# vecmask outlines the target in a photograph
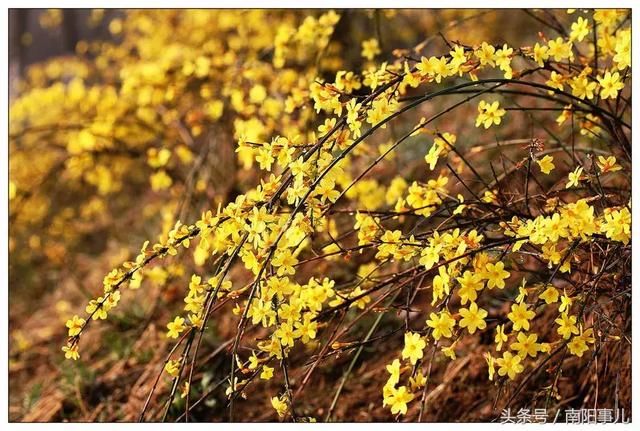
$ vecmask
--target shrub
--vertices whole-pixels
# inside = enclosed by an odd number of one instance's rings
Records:
[[[117,41],[82,43],[76,56],[53,60],[31,67],[10,110],[12,265],[33,266],[37,258],[64,268],[75,253],[93,248],[112,262],[117,253],[107,251],[108,241],[131,246],[139,240],[140,251],[109,271],[84,310],[67,320],[68,339],[62,348],[67,359],[82,360],[83,343],[99,336],[88,330],[115,314],[121,302],[144,302],[148,291],[161,288],[169,297],[162,303],[167,347],[139,419],[187,420],[209,398],[224,391],[223,408],[214,418],[238,420],[239,399],[267,384],[262,403],[274,409],[263,418],[332,420],[339,400],[360,364],[370,361],[379,396],[375,401],[391,417],[422,420],[430,394],[443,381],[431,373],[449,360],[483,366],[482,384],[498,388],[494,407],[512,406],[526,387],[547,403],[560,394],[558,379],[569,360],[576,375],[609,352],[626,351],[630,331],[631,179],[630,11],[625,10],[527,11],[544,30],[523,35],[523,45],[456,39],[419,28],[417,43],[415,34],[382,40],[380,34],[355,41],[365,12],[133,10],[109,23]],[[329,363],[337,367],[322,395],[322,409],[309,407],[310,381]],[[375,11],[372,20],[387,19],[399,28],[421,13]],[[207,376],[206,354],[227,353],[222,370]],[[449,30],[475,18],[476,11],[460,11]],[[207,331],[228,341],[206,342]],[[390,352],[381,363],[371,351]],[[184,301],[170,299],[176,285]],[[444,12],[422,12],[442,20]]]

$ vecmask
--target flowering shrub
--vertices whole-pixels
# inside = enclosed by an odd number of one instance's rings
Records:
[[[238,420],[237,407],[262,384],[271,389],[262,404],[273,408],[265,418],[297,421],[331,420],[348,383],[371,346],[379,346],[388,361],[370,370],[380,381],[376,403],[390,418],[422,420],[431,395],[444,382],[431,372],[443,362],[482,364],[485,385],[499,387],[495,408],[510,407],[526,387],[540,392],[544,403],[560,395],[559,382],[565,361],[573,357],[585,368],[606,352],[627,348],[630,329],[631,181],[630,11],[609,9],[530,13],[543,26],[522,45],[458,39],[420,29],[419,45],[391,46],[378,36],[363,38],[356,48],[359,59],[343,48],[338,30],[356,18],[349,11],[131,11],[109,23],[116,42],[79,43],[78,55],[30,67],[10,110],[12,264],[31,265],[43,256],[48,265],[63,265],[71,253],[88,248],[108,225],[113,239],[129,248],[142,236],[139,252],[108,272],[101,287],[84,286],[94,297],[66,321],[68,338],[62,347],[66,359],[83,362],[83,347],[99,336],[91,330],[116,314],[122,303],[146,299],[135,291],[179,289],[180,301],[166,300],[165,359],[158,362],[140,420],[185,420],[221,388],[225,413],[215,419]],[[339,363],[337,382],[326,389],[320,411],[305,407],[305,392],[320,366]],[[202,373],[210,355],[229,354],[215,386],[206,384]],[[232,337],[213,347],[206,333],[230,322]],[[394,19],[405,12],[377,11],[374,18]],[[473,11],[462,11],[450,29],[473,17]],[[224,151],[232,142],[235,155]],[[235,175],[239,185],[224,180]]]

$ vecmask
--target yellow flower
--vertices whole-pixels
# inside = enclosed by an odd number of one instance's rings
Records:
[[[498,325],[496,328],[496,333],[494,341],[495,341],[496,345],[496,350],[499,351],[503,348],[502,347],[503,343],[507,341],[508,337],[505,333],[504,330],[504,325]]]
[[[172,338],[178,338],[179,334],[185,330],[185,319],[181,317],[176,316],[174,320],[167,324],[168,331],[167,333],[167,337]]]
[[[279,276],[292,275],[296,273],[294,267],[298,262],[297,258],[294,257],[290,249],[279,249],[274,253],[274,257],[271,262],[273,266],[278,268],[277,271],[277,275]]]
[[[423,388],[426,383],[426,379],[425,375],[420,372],[419,372],[417,373],[416,373],[415,377],[410,377],[409,380],[411,391],[415,391],[421,388]]]
[[[152,168],[157,168],[165,166],[168,162],[171,156],[171,151],[165,148],[159,149],[154,147],[147,150],[147,157],[149,166],[154,167]]]
[[[593,15],[594,20],[598,23],[598,25],[605,29],[610,29],[616,25],[620,17],[620,11],[613,9],[596,9]]]
[[[546,303],[547,304],[551,304],[557,302],[559,297],[559,293],[557,289],[553,286],[549,285],[545,291],[541,294],[540,295],[540,299],[543,299]]]
[[[336,118],[327,118],[324,123],[318,127],[318,131],[320,136],[324,136],[328,134],[335,126],[336,122]]]
[[[547,155],[546,154],[543,158],[536,161],[540,168],[541,172],[547,175],[556,167],[553,163],[553,156]]]
[[[68,334],[71,337],[77,335],[80,333],[85,323],[85,319],[79,318],[79,316],[75,315],[74,315],[72,319],[67,320],[66,325],[67,329],[69,327]]]
[[[581,357],[586,350],[588,350],[588,343],[593,343],[596,341],[593,337],[593,329],[589,328],[578,336],[573,337],[573,338],[567,345],[571,353],[576,356]]]
[[[567,225],[568,221],[558,213],[554,213],[553,216],[544,218],[540,232],[541,235],[546,235],[547,240],[554,242],[558,241],[559,238],[564,238],[568,237]],[[561,253],[555,249],[555,245],[548,246],[544,245],[543,248],[543,256],[555,264],[559,263],[561,259]]]
[[[252,352],[252,353],[248,360],[249,362],[248,369],[251,370],[255,370],[258,366],[260,361],[258,357],[256,356],[255,352]]]
[[[406,414],[407,410],[407,403],[413,400],[415,395],[408,391],[406,386],[402,386],[398,388],[390,388],[388,396],[384,398],[383,405],[389,405],[391,408],[391,414]]]
[[[387,371],[391,374],[387,383],[393,386],[398,383],[400,374],[400,361],[396,358],[391,364],[386,366]]]
[[[411,364],[415,365],[419,359],[423,358],[423,351],[426,346],[426,343],[422,337],[418,333],[406,332],[404,338],[404,347],[402,351],[402,359],[409,359]]]
[[[467,308],[460,308],[460,314],[462,318],[459,323],[460,328],[467,328],[469,333],[472,334],[478,329],[482,330],[486,328],[486,324],[485,319],[488,313],[484,309],[478,308],[477,304],[474,301],[467,310]]]
[[[482,198],[482,201],[488,203],[498,203],[498,199],[495,191],[491,190],[485,190],[484,194]]]
[[[612,210],[608,208],[605,210],[604,219],[601,225],[601,232],[606,234],[607,237],[613,240],[628,244],[631,238],[631,213],[628,208],[625,207],[620,210]]]
[[[99,319],[103,320],[107,318],[107,310],[105,309],[106,303],[102,303],[104,302],[103,296],[98,298],[90,301],[88,305],[86,306],[85,310],[88,314],[92,315],[92,319],[95,320]]]
[[[355,100],[357,99],[352,99],[346,104],[347,112],[347,123],[351,132],[352,132],[354,138],[358,139],[361,135],[361,130],[362,122],[358,120],[359,114],[359,110],[361,109],[362,105]]]
[[[294,334],[296,338],[300,338],[304,344],[308,343],[310,340],[315,339],[317,331],[318,325],[317,321],[311,321],[312,317],[311,313],[306,313],[303,318],[298,320],[294,322],[295,329]]]
[[[560,36],[554,40],[550,40],[548,43],[548,55],[556,61],[561,61],[565,59],[573,60],[572,42],[570,41],[565,42]]]
[[[452,49],[449,53],[451,57],[450,66],[452,71],[456,69],[467,61],[467,60],[463,46],[455,45],[453,51]]]
[[[320,182],[315,191],[315,194],[320,197],[321,202],[324,203],[327,199],[331,202],[335,202],[341,194],[335,188],[335,183],[333,179],[327,178],[323,178]]]
[[[563,83],[565,82],[565,76],[554,71],[552,71],[550,77],[550,79],[546,81],[546,85],[552,88],[557,89],[563,91],[564,87]],[[553,91],[549,91],[550,94],[553,94]]]
[[[437,163],[438,159],[439,156],[442,150],[441,147],[438,146],[434,144],[430,149],[426,156],[425,155],[425,160],[428,165],[430,170],[433,171]]]
[[[566,293],[566,291],[564,291],[563,295],[561,298],[561,304],[559,307],[559,311],[562,312],[568,312],[571,306],[573,301],[572,300]]]
[[[579,17],[577,21],[571,24],[570,40],[574,40],[581,41],[586,37],[590,30],[589,25],[589,21],[583,18],[584,17]]]
[[[579,184],[583,170],[584,169],[580,166],[579,166],[572,172],[568,174],[568,181],[566,185],[566,189],[568,189],[572,187],[577,187]]]
[[[450,278],[445,267],[441,265],[438,269],[439,273],[434,277],[432,283],[433,289],[432,298],[433,296],[432,304],[434,304],[446,294],[448,295],[450,292]]]
[[[448,338],[452,337],[452,331],[455,325],[455,319],[453,319],[449,312],[445,310],[438,314],[434,313],[430,313],[430,319],[426,321],[427,325],[433,329],[432,334],[433,337],[436,341],[443,337]]]
[[[474,53],[476,57],[480,61],[480,65],[488,65],[493,66],[495,65],[494,58],[495,51],[495,47],[486,43],[487,42],[483,42],[479,49],[477,49]]]
[[[170,360],[165,364],[164,369],[170,376],[174,378],[178,376],[178,374],[180,367],[180,361],[178,360]]]
[[[419,261],[420,264],[425,266],[425,269],[428,270],[432,268],[434,264],[438,263],[440,256],[439,254],[441,250],[441,245],[437,245],[424,248],[421,253],[421,257]]]
[[[462,277],[457,277],[457,281],[460,283],[460,287],[459,294],[461,298],[461,302],[464,306],[468,301],[473,303],[477,298],[477,292],[483,289],[484,286],[480,275],[476,273],[472,273],[471,271],[465,271]]]
[[[285,416],[288,410],[288,405],[285,400],[284,395],[282,398],[274,397],[271,398],[271,403],[273,407],[276,411],[279,417],[282,418]]]
[[[444,57],[436,58],[438,57],[430,57],[429,61],[431,65],[431,72],[433,76],[436,83],[440,83],[442,79],[448,77],[451,69],[448,66],[446,58]]]
[[[65,352],[65,358],[75,360],[79,359],[78,345],[77,343],[73,345],[66,345],[62,347],[62,351]]]
[[[429,58],[422,56],[420,61],[416,66],[418,72],[423,78],[427,78],[433,74],[433,69],[432,71],[433,63],[429,62]]]
[[[522,329],[529,330],[530,326],[530,320],[535,316],[535,312],[528,309],[528,305],[524,303],[517,304],[512,304],[511,311],[507,316],[513,323],[513,329],[517,331]]]
[[[617,32],[616,40],[615,45],[615,55],[613,59],[616,64],[617,68],[620,70],[624,69],[630,66],[631,62],[631,33],[630,29],[626,29]]]
[[[352,94],[353,90],[357,90],[361,88],[361,83],[358,77],[351,71],[347,71],[341,70],[336,73],[336,78],[335,82],[336,86],[339,90],[344,91]]]
[[[455,342],[453,345],[449,346],[444,346],[440,349],[444,355],[452,360],[456,360],[456,353],[454,348],[455,346]]]
[[[394,99],[388,100],[388,98],[384,97],[383,98],[379,98],[373,101],[372,106],[367,112],[367,116],[366,121],[373,126],[381,122],[391,115],[396,111],[398,107],[398,102]],[[386,122],[380,128],[386,128]]]
[[[613,172],[619,171],[623,168],[618,165],[615,156],[610,156],[605,158],[604,156],[598,156],[597,164],[600,169],[602,173]]]
[[[509,48],[507,44],[503,44],[502,48],[497,50],[495,54],[496,63],[499,68],[504,72],[504,77],[507,79],[511,79],[512,77],[511,58],[513,53],[513,48]]]
[[[572,94],[577,97],[583,99],[594,99],[594,93],[597,87],[597,83],[589,81],[586,76],[578,76],[570,81],[570,85],[572,89]]]
[[[517,342],[511,344],[511,349],[517,351],[519,356],[524,358],[528,355],[534,358],[537,356],[538,351],[541,351],[540,346],[537,342],[537,334],[533,334],[527,335],[521,332],[517,336]]]
[[[377,55],[381,53],[378,40],[374,38],[362,41],[362,53],[361,53],[363,57],[369,60],[373,60]]]
[[[180,393],[180,395],[182,399],[186,398],[189,393],[190,387],[190,385],[188,381],[185,381],[182,386]]]
[[[524,368],[521,362],[521,357],[517,355],[513,355],[509,352],[504,352],[503,356],[496,360],[497,364],[500,368],[498,369],[498,373],[501,377],[507,375],[510,379],[514,379],[516,375],[522,372]]]
[[[290,323],[284,321],[274,333],[275,336],[279,339],[281,344],[285,347],[294,345],[294,332]]]
[[[489,352],[485,352],[484,355],[483,355],[487,363],[488,367],[488,372],[489,376],[488,377],[490,381],[494,381],[493,380],[495,373],[495,360]]]
[[[428,165],[430,170],[434,169],[440,155],[446,155],[451,147],[455,144],[457,138],[456,135],[446,132],[434,139],[434,144],[433,144],[425,157],[425,160]]]
[[[153,191],[158,191],[169,188],[173,182],[171,177],[163,170],[159,170],[150,177],[151,186]]]
[[[481,124],[486,129],[493,125],[493,124],[498,125],[502,122],[502,117],[506,114],[506,110],[502,109],[498,101],[494,101],[494,102],[490,104],[484,101],[480,101],[478,107],[478,114],[475,125],[479,128]]]
[[[504,263],[499,261],[495,265],[491,263],[486,264],[485,278],[487,279],[487,287],[491,289],[491,288],[496,287],[502,290],[505,286],[505,282],[504,280],[510,277],[510,273],[504,270]]]
[[[601,99],[609,99],[607,98],[615,99],[617,96],[619,91],[624,88],[624,84],[620,80],[620,76],[618,72],[614,72],[613,74],[608,70],[603,77],[598,77],[597,79],[601,87],[600,93]]]
[[[260,378],[264,380],[270,380],[273,376],[274,368],[264,365],[262,369],[262,371],[260,375]]]
[[[557,331],[559,335],[563,336],[564,340],[570,338],[572,334],[578,334],[578,329],[576,325],[577,320],[576,316],[570,316],[566,313],[562,313],[560,318],[555,319],[555,323],[559,324]]]
[[[533,49],[533,54],[534,60],[540,67],[544,67],[544,63],[549,57],[549,56],[547,52],[549,48],[545,45],[540,45],[537,41]]]
[[[258,104],[262,103],[266,98],[267,97],[267,93],[266,89],[263,85],[257,84],[252,87],[249,92],[249,99],[251,103]]]
[[[526,280],[527,279],[523,278],[522,283],[519,287],[519,293],[517,297],[515,298],[515,302],[519,304],[523,302],[528,294],[528,290],[525,286],[526,284]]]

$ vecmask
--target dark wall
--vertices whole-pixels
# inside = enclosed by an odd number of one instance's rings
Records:
[[[14,73],[22,73],[25,67],[33,63],[45,60],[49,58],[74,52],[76,44],[80,40],[111,39],[108,29],[108,23],[110,18],[120,13],[116,10],[105,10],[104,17],[101,23],[95,26],[89,25],[90,9],[62,9],[62,23],[56,28],[41,28],[39,21],[41,14],[45,13],[46,9],[9,9],[9,59]],[[32,37],[29,44],[24,43],[23,35],[28,34]]]

